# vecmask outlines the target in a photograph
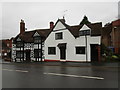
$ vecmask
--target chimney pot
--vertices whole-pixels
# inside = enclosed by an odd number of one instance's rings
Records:
[[[25,25],[24,20],[21,19],[20,26],[20,34],[24,33],[25,31]]]
[[[50,30],[52,30],[54,26],[54,22],[51,21],[50,24]]]

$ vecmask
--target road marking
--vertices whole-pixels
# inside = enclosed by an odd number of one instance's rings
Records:
[[[12,71],[21,72],[25,72],[25,73],[29,71],[20,70],[16,70],[8,69],[3,69],[1,70]]]
[[[83,76],[73,75],[65,74],[53,73],[45,73],[43,74],[51,75],[64,76],[72,77],[76,77],[80,78],[78,77],[82,78],[95,79],[103,80],[105,78],[99,77],[87,76]]]

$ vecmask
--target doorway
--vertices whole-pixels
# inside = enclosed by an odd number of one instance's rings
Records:
[[[31,61],[30,54],[30,50],[26,50],[26,61],[29,62]]]
[[[60,47],[60,59],[64,59],[65,61],[66,57],[66,48],[64,47]]]
[[[89,45],[91,46],[91,61],[94,62],[98,61],[98,44],[93,44]]]
[[[65,60],[66,58],[66,47],[67,43],[60,43],[56,46],[58,46],[60,50],[60,59],[61,59]]]

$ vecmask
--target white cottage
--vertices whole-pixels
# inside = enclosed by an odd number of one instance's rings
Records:
[[[83,62],[88,62],[100,60],[100,51],[101,37],[101,33],[102,23],[83,24],[82,25],[70,26],[65,23],[65,19],[58,19],[58,20],[55,25],[53,29],[45,41],[45,49],[44,47],[45,60],[43,61],[66,61]]]

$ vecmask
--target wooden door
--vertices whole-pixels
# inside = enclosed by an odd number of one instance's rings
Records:
[[[66,49],[64,47],[60,47],[60,59],[64,59],[65,61],[66,57]]]

